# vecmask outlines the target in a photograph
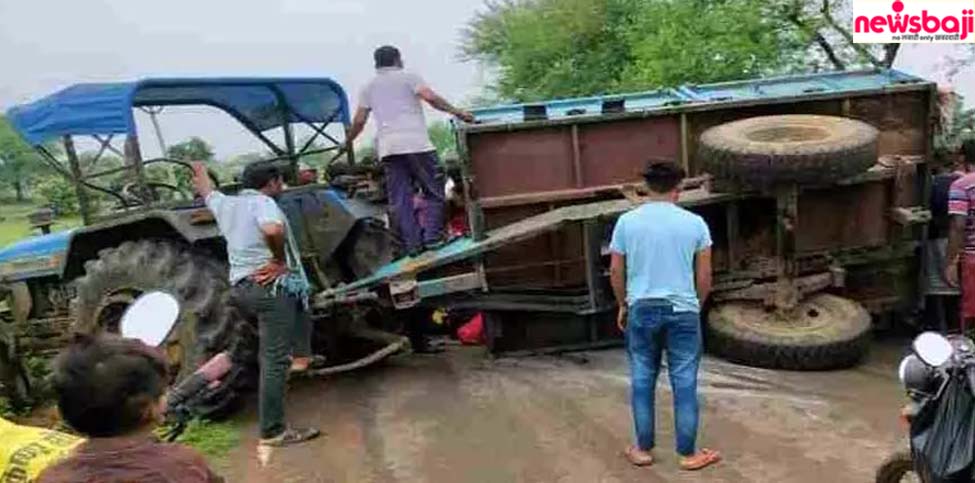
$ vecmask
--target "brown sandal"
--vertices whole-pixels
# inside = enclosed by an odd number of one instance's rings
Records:
[[[680,458],[679,464],[681,469],[687,471],[695,471],[700,470],[717,463],[722,460],[720,453],[709,449],[702,449],[692,456]]]
[[[623,454],[631,464],[641,467],[652,465],[654,461],[654,459],[650,452],[641,450],[635,446],[629,446],[624,450]]]

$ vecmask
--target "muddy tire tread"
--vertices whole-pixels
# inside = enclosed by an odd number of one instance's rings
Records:
[[[763,368],[808,371],[831,370],[852,367],[864,358],[868,351],[871,338],[869,315],[864,309],[853,316],[860,318],[850,325],[850,331],[843,336],[830,340],[817,339],[814,343],[810,343],[811,338],[800,343],[787,341],[771,336],[763,336],[750,331],[744,331],[733,325],[721,323],[722,312],[712,309],[707,322],[708,335],[707,340],[708,349],[713,353],[732,362]],[[840,299],[831,295],[818,295],[826,298]]]
[[[742,121],[752,124],[773,126],[790,116],[763,116],[725,124],[707,130],[701,136],[697,155],[704,169],[727,185],[747,187],[766,187],[785,182],[814,185],[825,184],[848,178],[866,171],[878,161],[878,131],[868,124],[850,119],[830,116],[800,116],[820,123],[825,128],[835,131],[844,130],[843,134],[836,139],[792,145],[780,144],[778,148],[766,151],[756,151],[754,144],[745,139]]]

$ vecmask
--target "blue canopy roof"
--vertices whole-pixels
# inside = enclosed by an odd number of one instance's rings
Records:
[[[28,142],[35,146],[64,135],[136,134],[132,108],[141,106],[208,105],[221,109],[234,117],[252,132],[261,132],[282,126],[286,111],[289,123],[308,122],[334,122],[349,123],[349,109],[346,93],[339,84],[327,78],[166,78],[162,79],[146,79],[134,82],[77,84],[31,103],[11,108],[6,114],[13,126]]]

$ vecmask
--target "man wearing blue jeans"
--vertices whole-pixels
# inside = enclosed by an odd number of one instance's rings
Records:
[[[666,353],[674,404],[677,449],[682,470],[698,470],[720,461],[720,455],[711,449],[696,450],[699,411],[697,393],[697,376],[702,350],[700,307],[711,290],[711,240],[708,226],[701,217],[677,206],[680,184],[685,175],[683,169],[668,161],[653,161],[643,174],[650,193],[648,202],[622,215],[616,223],[611,242],[611,280],[615,296],[619,302],[618,326],[625,334],[631,374],[631,402],[636,434],[636,445],[626,448],[625,455],[633,465],[645,466],[653,463],[651,452],[655,445],[654,417],[655,387],[662,355]]]

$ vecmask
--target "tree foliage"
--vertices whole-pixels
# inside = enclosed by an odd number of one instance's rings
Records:
[[[30,184],[42,170],[44,165],[40,155],[17,134],[4,116],[0,115],[0,184],[4,185],[14,191],[17,201],[24,201],[28,194]]]
[[[484,10],[476,14],[463,33],[461,52],[463,59],[480,61],[494,68],[496,75],[488,97],[517,101],[602,94],[667,87],[683,83],[702,83],[746,78],[778,73],[875,66],[891,67],[898,51],[897,44],[872,46],[853,44],[848,27],[850,18],[847,0],[489,0]]]
[[[204,140],[198,137],[191,137],[189,140],[169,146],[167,150],[167,156],[174,159],[190,162],[197,161],[209,162],[214,160],[214,152],[212,147]]]
[[[169,146],[167,150],[167,157],[189,163],[200,161],[211,165],[215,158],[214,151],[211,145],[201,138],[193,136],[186,141]],[[178,168],[164,172],[157,170],[147,173],[152,180],[172,183],[185,193],[192,193],[192,174],[189,170]]]
[[[442,161],[453,158],[456,158],[458,153],[455,133],[452,126],[446,121],[439,121],[433,123],[428,126],[428,133],[431,141],[435,147],[439,157]]]

